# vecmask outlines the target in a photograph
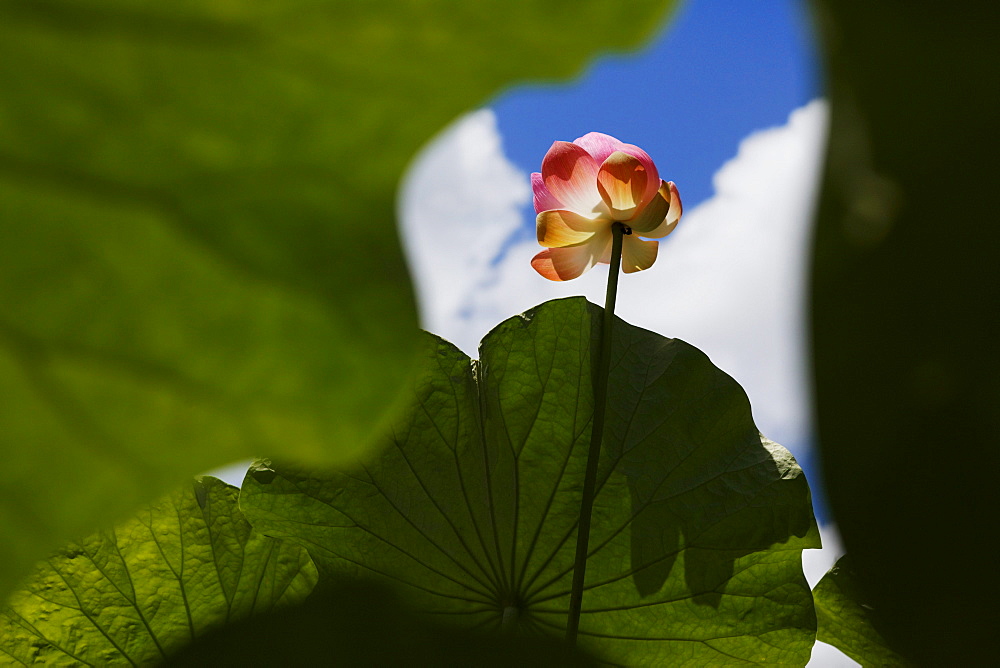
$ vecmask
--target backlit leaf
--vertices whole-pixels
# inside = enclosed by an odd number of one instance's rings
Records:
[[[874,610],[866,601],[864,592],[858,584],[849,557],[845,556],[840,558],[834,566],[819,582],[813,592],[818,624],[816,639],[838,648],[863,666],[889,666],[902,668],[913,665],[891,649],[885,639],[876,628],[873,618]]]
[[[157,662],[216,627],[299,602],[309,594],[318,579],[316,569],[304,548],[260,535],[251,528],[237,507],[238,490],[214,478],[205,478],[149,506],[128,522],[66,547],[39,565],[0,613],[0,655],[13,662],[64,665],[149,665]]]
[[[592,411],[591,358],[601,310],[580,298],[550,302],[501,324],[482,341],[478,363],[438,338],[431,341],[431,371],[418,388],[415,404],[378,453],[353,470],[323,473],[299,467],[258,462],[245,479],[240,503],[253,525],[268,534],[301,542],[328,576],[372,576],[399,587],[416,607],[434,617],[477,628],[562,636],[566,621],[577,521]],[[694,347],[620,322],[616,321],[605,442],[598,481],[580,634],[582,647],[615,663],[704,666],[746,662],[804,664],[808,659],[816,628],[811,596],[801,570],[801,549],[818,546],[806,479],[786,449],[758,435],[744,391]]]

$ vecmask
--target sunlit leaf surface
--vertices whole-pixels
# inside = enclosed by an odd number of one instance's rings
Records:
[[[3,662],[84,665],[149,665],[157,662],[213,628],[303,600],[317,582],[317,570],[304,548],[260,535],[251,528],[237,507],[238,490],[213,478],[205,478],[149,506],[128,522],[66,547],[38,566],[0,614],[0,658]]]
[[[416,403],[378,455],[349,471],[321,474],[295,467],[259,462],[245,479],[240,505],[261,532],[302,542],[325,574],[376,577],[401,588],[415,606],[438,618],[478,628],[561,635],[566,622],[576,528],[593,404],[590,361],[601,310],[579,297],[547,303],[501,324],[483,341],[477,363],[440,338],[430,342],[432,371],[418,388]],[[808,658],[816,627],[811,595],[801,571],[801,549],[818,546],[806,480],[788,451],[758,434],[743,390],[692,346],[616,321],[604,455],[601,461],[580,634],[584,647],[612,661],[629,664],[706,666],[746,662],[803,664]]]

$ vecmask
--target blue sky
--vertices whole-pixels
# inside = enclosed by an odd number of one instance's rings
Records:
[[[681,3],[669,28],[639,53],[606,57],[587,69],[582,78],[568,84],[521,87],[503,94],[492,102],[508,159],[526,172],[538,171],[541,158],[554,139],[570,141],[590,131],[601,131],[643,148],[655,159],[660,172],[680,185],[686,207],[696,205],[712,195],[711,177],[730,158],[739,142],[753,131],[786,123],[789,113],[821,94],[816,53],[804,5],[800,0],[737,1],[729,0],[691,0]]]

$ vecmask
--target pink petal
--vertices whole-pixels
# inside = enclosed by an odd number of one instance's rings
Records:
[[[659,196],[665,198],[669,203],[669,208],[663,221],[655,228],[648,232],[642,232],[641,236],[653,239],[663,238],[673,231],[680,219],[682,214],[682,203],[676,185],[672,182],[662,182],[659,192]]]
[[[573,141],[573,143],[584,148],[595,160],[599,164],[603,163],[610,155],[616,151],[627,152],[623,150],[627,145],[612,136],[603,133],[595,132],[591,132]]]
[[[626,273],[632,273],[649,268],[656,260],[658,249],[658,242],[640,239],[633,235],[623,237],[622,260],[622,270]]]
[[[536,172],[531,174],[531,183],[533,194],[533,199],[534,207],[537,213],[548,210],[563,209],[563,205],[551,194],[545,186],[541,174]]]
[[[595,265],[603,255],[606,248],[610,248],[611,236],[610,227],[607,230],[594,234],[590,242],[568,247],[546,249],[536,255],[531,262],[533,268],[544,277],[550,280],[559,281],[569,280],[577,277]]]
[[[660,181],[657,168],[648,154],[642,149],[637,146],[625,143],[609,135],[596,132],[592,132],[572,142],[582,147],[593,156],[597,164],[602,164],[615,150],[631,155],[640,161],[645,169],[648,176],[647,188],[643,197],[643,201],[647,201],[653,197]]]
[[[539,213],[536,218],[536,228],[538,243],[545,247],[563,247],[587,242],[599,231],[610,226],[610,221],[603,219],[590,219],[568,210],[551,210]]]
[[[569,209],[586,216],[591,216],[600,209],[603,202],[597,189],[598,164],[583,148],[568,142],[555,142],[543,158],[541,173],[544,184],[550,194],[563,205],[558,208]]]
[[[602,198],[609,208],[612,217],[616,220],[629,220],[643,203],[643,195],[646,189],[647,173],[638,159],[625,153],[616,151],[603,162],[597,175],[598,189]]]

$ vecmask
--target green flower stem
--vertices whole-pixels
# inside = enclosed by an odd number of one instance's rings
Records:
[[[591,521],[604,426],[611,353],[612,332],[623,241],[623,234],[632,232],[619,222],[612,224],[613,241],[603,320],[601,329],[599,353],[593,377],[594,399],[594,410],[591,438],[587,461],[581,506],[566,634],[566,640],[571,646],[576,644],[580,618]]]

